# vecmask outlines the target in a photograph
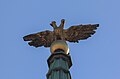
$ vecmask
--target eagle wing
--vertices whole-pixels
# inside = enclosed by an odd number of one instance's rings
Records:
[[[95,32],[95,31],[99,25],[100,24],[92,24],[94,25],[89,24],[87,25],[80,25],[72,26],[66,30],[65,31],[65,40],[71,42],[80,42],[77,40],[83,40],[89,38],[87,37],[91,37],[91,34],[92,36]]]
[[[28,35],[23,37],[24,41],[31,41],[27,43],[31,46],[38,47],[44,46],[45,47],[50,47],[51,43],[54,41],[53,36],[53,32],[48,30],[44,31],[33,34]]]

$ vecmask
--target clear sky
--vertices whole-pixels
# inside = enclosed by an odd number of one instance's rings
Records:
[[[84,24],[94,24],[99,23],[100,25],[95,35],[88,39],[80,42],[79,44],[68,43],[70,48],[70,52],[72,59],[73,65],[70,70],[72,77],[72,79],[120,79],[120,24],[120,0],[0,0],[0,55],[0,79],[46,79],[46,74],[48,70],[47,60],[50,55],[50,52],[48,47],[47,49],[43,47],[39,48],[36,48],[28,46],[27,42],[23,41],[22,37],[29,34],[34,33],[45,30],[46,29],[52,30],[51,25],[50,27],[49,23],[54,20],[58,22],[56,23],[59,24],[61,19],[65,19],[66,21],[65,28],[67,28],[71,26],[71,25]]]

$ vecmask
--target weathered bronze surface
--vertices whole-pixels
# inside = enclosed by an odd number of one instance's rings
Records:
[[[63,19],[62,18],[61,23],[59,26],[57,26],[55,21],[52,21],[50,24],[53,28],[55,30],[51,31],[48,30],[40,32],[33,34],[28,35],[23,37],[24,41],[31,41],[28,43],[30,46],[39,47],[43,46],[46,47],[50,47],[50,46],[54,41],[59,40],[67,41],[77,43],[80,41],[78,40],[84,40],[86,39],[95,33],[95,31],[99,25],[100,24],[93,24],[81,25],[83,24],[79,25],[76,25],[72,26],[67,29],[63,29],[64,27],[65,20]]]

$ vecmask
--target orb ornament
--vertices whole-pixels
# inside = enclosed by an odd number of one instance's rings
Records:
[[[67,43],[66,42],[66,41],[61,40],[57,40],[55,41],[51,44],[50,49],[51,53],[55,53],[56,50],[63,50],[65,54],[68,54],[69,52],[69,48]]]

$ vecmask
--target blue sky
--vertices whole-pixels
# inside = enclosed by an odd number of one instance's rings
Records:
[[[48,70],[47,59],[50,55],[50,50],[43,47],[39,48],[36,48],[28,46],[27,42],[23,41],[22,37],[29,34],[34,33],[45,30],[47,29],[52,30],[52,29],[49,24],[50,22],[54,20],[59,24],[61,19],[66,19],[65,29],[66,28],[67,28],[71,26],[71,25],[82,24],[94,24],[99,22],[100,26],[97,30],[96,34],[94,35],[90,38],[86,40],[82,41],[81,40],[79,44],[69,43],[68,43],[70,48],[70,52],[72,59],[73,65],[70,70],[72,78],[73,79],[120,79],[120,34],[120,26],[119,28],[120,22],[120,1],[118,0],[0,0],[0,39],[0,74],[0,79],[46,79],[46,74]]]

